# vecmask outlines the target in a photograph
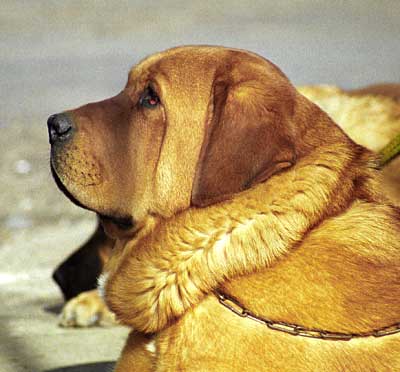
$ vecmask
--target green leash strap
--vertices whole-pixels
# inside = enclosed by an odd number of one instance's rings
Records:
[[[399,134],[382,149],[379,153],[380,157],[380,161],[379,165],[381,168],[388,164],[388,163],[398,155],[400,154],[400,134]]]

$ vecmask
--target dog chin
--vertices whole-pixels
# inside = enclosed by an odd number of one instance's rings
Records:
[[[105,287],[109,276],[108,273],[104,272],[98,277],[97,284],[97,289],[100,296],[104,301],[105,299]]]

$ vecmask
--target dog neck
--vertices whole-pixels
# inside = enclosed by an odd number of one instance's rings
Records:
[[[235,196],[230,200],[203,208],[191,208],[167,220],[160,220],[148,234],[135,242],[128,242],[110,275],[107,286],[108,291],[107,302],[122,322],[145,332],[155,332],[201,301],[205,295],[222,286],[226,286],[233,282],[240,284],[232,287],[233,295],[240,299],[244,289],[251,292],[251,287],[256,281],[249,279],[246,286],[239,285],[253,275],[277,266],[284,256],[288,256],[323,220],[341,213],[357,198],[373,199],[375,191],[373,171],[368,168],[363,157],[370,156],[344,144],[336,144],[320,148],[317,154],[305,157],[288,171],[282,173]],[[259,296],[258,303],[263,311],[268,300]],[[361,183],[370,185],[364,187]]]

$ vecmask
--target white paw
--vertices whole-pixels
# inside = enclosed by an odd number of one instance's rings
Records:
[[[84,292],[66,303],[62,310],[59,321],[59,325],[63,327],[80,327],[103,326],[108,326],[117,324],[114,314],[107,308],[103,300],[99,295],[97,290]]]

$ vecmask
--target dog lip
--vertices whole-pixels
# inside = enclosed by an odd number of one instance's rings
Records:
[[[130,216],[124,216],[106,215],[98,213],[99,217],[102,221],[111,223],[115,225],[120,229],[123,230],[128,230],[134,227],[134,222],[132,217]]]
[[[107,223],[111,223],[119,229],[124,231],[129,230],[133,228],[135,224],[133,218],[130,216],[121,216],[110,214],[103,214],[82,204],[77,198],[73,196],[63,183],[57,174],[57,173],[52,164],[51,163],[50,169],[51,167],[51,172],[56,184],[58,187],[68,199],[76,205],[84,209],[91,211],[96,212],[101,220]]]
[[[53,166],[52,161],[50,165],[52,175],[55,182],[57,186],[60,190],[71,202],[80,207],[87,210],[92,210],[80,202],[77,198],[73,196],[63,183],[57,174],[57,173]]]

